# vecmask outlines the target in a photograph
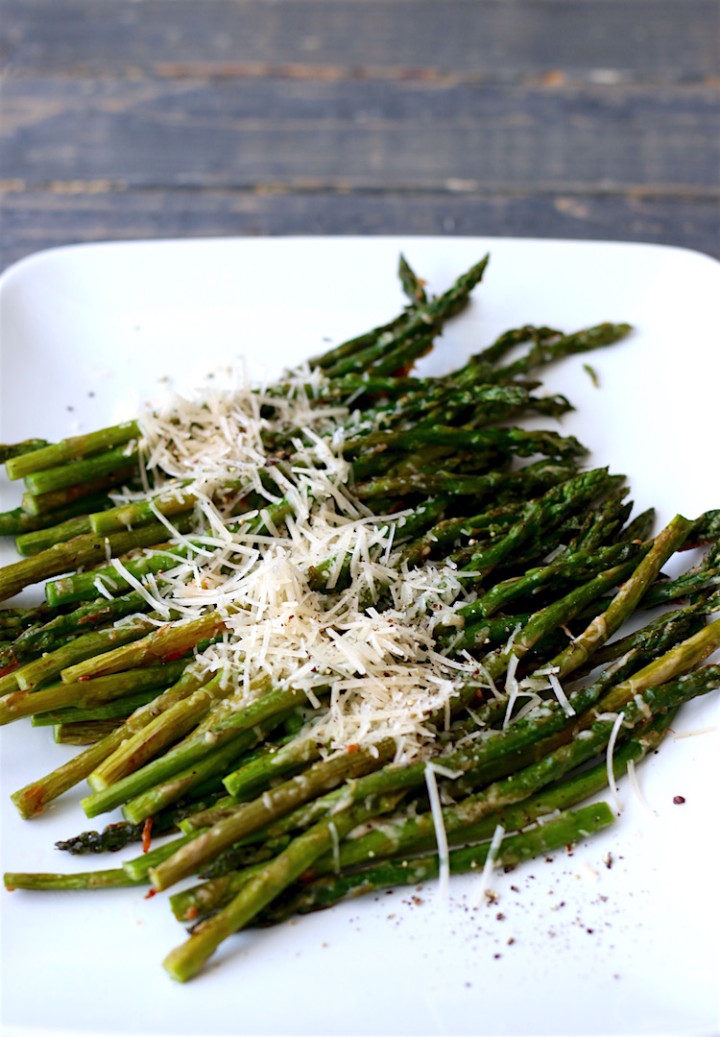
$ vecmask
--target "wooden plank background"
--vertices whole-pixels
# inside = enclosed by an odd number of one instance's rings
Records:
[[[81,241],[168,236],[379,233],[480,234],[654,241],[690,247],[720,256],[720,79],[718,5],[714,0],[204,0],[200,4],[186,0],[4,0],[1,11],[0,267],[40,248]]]

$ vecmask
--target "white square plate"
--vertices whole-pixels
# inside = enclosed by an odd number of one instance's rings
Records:
[[[434,886],[365,898],[269,931],[249,932],[227,942],[201,977],[183,987],[172,982],[161,967],[163,956],[184,937],[163,896],[145,900],[142,889],[62,894],[0,893],[2,1030],[9,1037],[43,1034],[534,1034],[709,1034],[718,1031],[717,980],[720,973],[720,885],[717,880],[718,701],[711,697],[687,707],[660,752],[638,771],[646,806],[622,783],[623,811],[615,826],[576,851],[493,877],[498,903],[476,906],[477,877],[457,877],[444,904]],[[592,448],[591,460],[628,475],[638,510],[655,504],[660,525],[679,510],[691,516],[720,504],[720,469],[717,463],[717,303],[720,296],[720,264],[700,254],[656,246],[498,239],[363,238],[184,241],[91,245],[49,251],[18,263],[0,281],[0,436],[4,442],[37,435],[55,439],[133,415],[137,399],[157,396],[165,378],[189,387],[243,355],[274,370],[394,316],[404,302],[394,273],[400,250],[438,292],[489,249],[491,264],[466,313],[452,321],[424,368],[447,371],[511,326],[530,321],[571,329],[604,320],[628,320],[637,331],[620,345],[549,368],[545,387],[568,395],[577,408],[561,425]],[[74,790],[34,822],[20,821],[8,793],[50,770],[72,752],[27,723],[1,731],[2,870],[73,870],[116,866],[117,859],[68,858],[52,848],[55,840],[118,817],[85,822]],[[18,488],[2,482],[3,509],[15,504]],[[598,373],[595,386],[583,364]]]

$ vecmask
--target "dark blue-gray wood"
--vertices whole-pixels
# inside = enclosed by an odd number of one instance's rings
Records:
[[[720,255],[720,70],[718,66],[718,7],[714,0],[242,0],[113,0],[4,0],[2,11],[2,143],[0,151],[0,265],[47,245],[116,238],[234,234],[451,233],[643,240],[682,245]]]

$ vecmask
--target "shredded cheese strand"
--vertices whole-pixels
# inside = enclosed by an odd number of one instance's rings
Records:
[[[207,523],[207,531],[183,535],[154,503],[152,513],[167,529],[177,564],[152,578],[134,579],[121,562],[118,571],[162,617],[174,609],[189,619],[215,608],[227,615],[228,635],[200,657],[211,667],[231,673],[241,693],[264,679],[272,686],[302,689],[314,710],[320,706],[320,689],[330,689],[326,711],[312,719],[313,733],[326,755],[360,743],[372,746],[387,736],[395,738],[397,764],[428,756],[437,733],[429,715],[451,721],[451,703],[458,683],[477,675],[478,665],[468,654],[452,660],[435,650],[433,630],[437,622],[451,622],[466,591],[453,566],[428,563],[421,568],[407,567],[395,545],[395,534],[407,515],[375,516],[349,492],[350,466],[342,456],[344,434],[340,424],[351,420],[346,406],[313,406],[312,387],[321,388],[322,374],[303,369],[288,373],[286,391],[277,395],[272,387],[253,387],[241,372],[230,391],[213,389],[196,398],[171,397],[162,409],[149,410],[140,418],[144,467],[159,493],[188,492],[196,498],[196,518]],[[262,507],[248,510],[233,525],[232,512],[250,492],[257,495]],[[325,569],[324,589],[313,589],[312,574]],[[258,514],[264,522],[263,533],[254,533],[250,520]],[[269,508],[281,501],[288,507],[281,520]]]
[[[622,806],[619,795],[619,790],[615,779],[613,765],[613,757],[615,745],[619,732],[624,720],[624,713],[618,713],[614,720],[606,752],[606,763],[608,782],[618,813],[622,813]]]
[[[489,890],[489,883],[490,877],[494,869],[497,856],[505,834],[505,830],[503,826],[498,824],[495,828],[488,850],[488,852],[480,878],[478,891],[476,897],[477,904],[481,904]]]
[[[443,818],[442,807],[438,788],[435,768],[432,762],[428,762],[425,767],[424,775],[429,797],[438,851],[439,871],[439,882],[438,887],[440,895],[443,900],[447,898],[449,887],[449,851],[446,831]]]

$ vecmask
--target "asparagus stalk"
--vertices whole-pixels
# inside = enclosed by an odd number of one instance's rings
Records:
[[[156,627],[133,644],[123,645],[100,656],[85,657],[82,661],[62,668],[61,679],[68,683],[87,680],[156,662],[172,659],[193,649],[201,640],[214,637],[224,629],[227,617],[218,612],[209,612],[196,619],[175,621]],[[153,625],[137,620],[138,630],[144,633]]]
[[[197,973],[206,959],[226,937],[249,923],[260,911],[298,878],[314,860],[359,824],[371,817],[391,809],[395,802],[393,797],[385,797],[370,805],[356,805],[330,819],[320,822],[293,842],[284,852],[262,869],[212,921],[197,929],[188,943],[172,952],[165,960],[164,965],[173,978],[183,981]],[[153,869],[151,876],[155,875],[159,869]]]
[[[437,333],[446,319],[459,312],[466,303],[471,291],[481,280],[490,257],[486,255],[465,274],[461,276],[449,290],[424,305],[419,305],[410,311],[404,320],[376,336],[371,344],[360,350],[354,349],[330,363],[326,362],[322,365],[330,379],[350,373],[367,370],[374,364],[382,361],[389,352],[419,335],[424,337],[431,331]],[[397,364],[389,373],[402,365]]]
[[[645,666],[636,674],[616,686],[602,701],[602,708],[609,712],[620,708],[634,696],[641,694],[654,685],[672,680],[679,674],[684,674],[711,656],[720,646],[720,617],[696,633]],[[703,671],[710,680],[717,675],[717,667],[706,666]],[[690,681],[690,673],[686,680]]]
[[[612,635],[635,609],[650,583],[654,580],[663,565],[672,554],[683,545],[693,525],[681,516],[676,516],[666,528],[659,534],[650,550],[640,563],[632,576],[618,591],[608,608],[590,624],[582,634],[550,664],[556,666],[561,677],[576,669],[590,657],[595,649]]]
[[[223,849],[247,834],[262,828],[276,818],[288,813],[297,806],[351,779],[377,769],[395,753],[395,740],[386,739],[377,745],[335,755],[313,765],[300,775],[290,779],[259,798],[239,807],[232,815],[219,822],[207,832],[199,835],[151,873],[151,879],[155,889],[162,890],[191,874]]]
[[[39,779],[12,794],[11,798],[23,817],[30,818],[41,812],[47,804],[86,778],[107,758],[122,745],[129,735],[140,729],[176,701],[188,695],[209,678],[189,667],[177,683],[148,704],[132,714],[124,724],[120,725],[96,744]]]
[[[485,655],[482,666],[484,684],[470,682],[457,690],[454,704],[456,709],[471,704],[486,688],[488,682],[499,678],[506,672],[513,656],[518,659],[528,654],[547,634],[568,621],[590,602],[594,601],[607,588],[615,585],[630,572],[630,566],[626,565],[606,571],[586,584],[531,616],[523,625],[518,624],[512,642]],[[400,789],[409,789],[422,784],[425,779],[425,765],[423,761],[400,767],[391,767],[357,780],[347,794],[352,798]],[[448,769],[464,773],[478,763],[475,749],[471,751],[452,751],[439,757],[439,762]],[[503,717],[508,708],[508,700],[500,700],[485,706],[488,721],[493,722]],[[214,819],[201,814],[188,820],[188,824],[198,826],[212,824]],[[231,811],[223,820],[233,816]]]
[[[311,367],[330,367],[339,360],[343,359],[374,343],[380,337],[386,334],[391,333],[402,327],[407,318],[407,313],[403,312],[392,321],[330,349],[320,356],[311,359],[309,363]],[[402,256],[399,261],[398,274],[404,291],[408,295],[413,306],[420,302],[427,301],[424,296],[423,282],[415,275],[406,259]]]
[[[555,784],[545,787],[529,798],[508,806],[473,825],[468,824],[463,815],[463,804],[443,808],[442,817],[449,845],[478,842],[492,837],[496,825],[501,824],[507,833],[525,828],[541,818],[576,805],[605,789],[608,783],[608,764],[604,759],[593,767],[569,775]],[[425,813],[395,821],[389,819],[373,829],[365,836],[345,842],[340,849],[337,865],[342,872],[362,865],[367,866],[387,856],[397,857],[432,849],[436,840],[435,826],[431,815]],[[616,748],[613,757],[613,775],[616,781],[625,774],[629,762],[637,763],[659,746],[675,714],[671,711],[659,715]],[[317,876],[333,871],[337,864],[327,856],[317,861],[310,875]],[[192,897],[187,897],[187,907],[192,903]]]
[[[74,636],[134,614],[144,612],[149,609],[149,605],[140,593],[134,591],[127,595],[111,599],[99,598],[70,612],[60,613],[46,622],[36,624],[19,635],[13,642],[7,656],[8,661],[20,663],[43,653],[50,652],[64,643],[69,636]]]
[[[138,454],[132,444],[127,444],[90,457],[42,470],[35,471],[25,476],[25,484],[29,492],[35,495],[46,494],[64,490],[70,487],[113,476],[118,470],[122,470],[137,462]]]
[[[62,488],[42,493],[24,492],[21,502],[23,509],[33,516],[45,516],[49,521],[53,521],[53,517],[59,510],[69,508],[81,503],[84,511],[88,511],[93,501],[101,494],[121,485],[131,483],[137,478],[137,461],[130,457],[126,465],[116,468],[112,473]]]
[[[621,530],[629,514],[618,479],[605,473],[578,473],[575,462],[584,449],[570,437],[487,426],[520,410],[559,414],[570,406],[564,399],[531,397],[538,383],[521,377],[562,356],[609,344],[628,333],[628,325],[602,325],[569,335],[530,326],[507,333],[451,376],[433,380],[407,378],[402,371],[429,347],[446,318],[461,308],[484,271],[486,258],[442,296],[431,300],[407,262],[401,262],[400,279],[411,305],[398,319],[317,359],[327,378],[307,385],[316,416],[348,392],[365,401],[361,418],[345,422],[345,455],[355,464],[356,496],[384,510],[421,500],[396,535],[407,542],[400,564],[419,564],[436,549],[464,569],[466,583],[480,596],[456,616],[467,627],[459,635],[437,628],[448,654],[473,652],[485,679],[458,685],[446,717],[431,715],[428,724],[449,723],[432,748],[433,762],[455,774],[447,787],[466,799],[444,811],[451,838],[484,838],[500,816],[509,824],[526,824],[552,801],[564,806],[599,777],[581,769],[604,750],[621,710],[624,737],[638,759],[679,703],[718,684],[718,667],[692,671],[720,645],[718,622],[696,629],[715,606],[713,575],[718,556],[712,548],[699,577],[683,584],[696,604],[644,633],[643,643],[603,648],[607,639],[641,603],[649,604],[662,564],[682,544],[713,541],[717,512],[691,523],[679,517],[649,545],[648,512]],[[147,617],[131,619],[134,643],[111,648],[113,631],[93,628],[115,620],[135,594],[70,611],[62,607],[79,595],[97,596],[98,581],[116,573],[114,592],[128,589],[117,571],[101,569],[50,581],[47,600],[62,605],[51,621],[11,615],[7,632],[38,623],[0,649],[0,664],[21,665],[0,679],[0,718],[30,714],[71,719],[129,707],[127,689],[145,687],[160,668],[166,681],[184,675],[84,753],[13,797],[24,816],[31,816],[71,784],[87,776],[94,793],[83,802],[89,815],[119,805],[135,821],[152,817],[177,799],[213,790],[213,800],[182,823],[186,835],[121,868],[123,877],[165,888],[244,841],[254,868],[225,885],[235,896],[191,941],[192,949],[173,952],[167,966],[178,978],[188,978],[224,936],[264,914],[309,864],[319,871],[351,851],[341,842],[358,818],[390,810],[424,781],[426,762],[393,767],[394,739],[324,759],[306,731],[277,749],[246,753],[307,702],[299,689],[266,687],[253,705],[234,711],[219,679],[184,665],[204,639],[222,635],[226,618],[219,612],[137,633]],[[28,585],[168,540],[157,511],[186,515],[196,502],[190,485],[180,485],[154,498],[84,517],[19,543],[22,549],[44,549],[0,574],[0,596],[7,597]],[[90,483],[109,485],[134,477],[137,427],[123,440],[117,428],[10,458],[10,470],[27,482],[26,510],[80,507]],[[536,677],[575,675],[631,646],[617,666],[518,720],[512,720],[516,663]],[[311,436],[284,426],[264,437],[289,484]],[[259,484],[276,497],[267,513],[240,524],[243,533],[266,536],[285,520],[292,535],[292,492],[278,501],[276,483],[264,471]],[[187,542],[127,561],[132,577],[179,563],[196,548]],[[430,817],[420,813],[397,838],[405,847],[430,839]],[[592,621],[571,644],[558,652],[558,629],[589,616]],[[542,597],[531,615],[501,615],[501,610],[540,589]],[[311,585],[327,590],[327,572],[337,573],[339,559],[329,559],[310,574]],[[292,385],[278,382],[263,399],[266,414],[287,395]],[[494,506],[467,520],[467,496],[492,497]],[[453,743],[460,734],[472,734],[470,722],[495,725],[465,747]],[[516,467],[511,459],[537,452],[562,461]],[[477,708],[478,699],[505,677],[505,694]],[[263,795],[241,804],[220,795],[220,778],[236,796]],[[510,348],[527,341],[531,347],[517,360],[506,362]],[[261,501],[222,502],[225,515]],[[489,652],[495,638],[513,633],[512,642]],[[121,883],[117,870],[97,883]],[[543,561],[559,547],[557,562]]]
[[[99,742],[91,746],[82,753],[56,768],[47,775],[12,793],[11,798],[23,818],[29,819],[41,813],[50,802],[85,778],[122,740],[122,727],[118,727]]]
[[[33,438],[12,444],[0,444],[0,463],[5,463],[10,459],[18,457],[26,453],[37,450],[48,445],[48,441],[40,438]]]
[[[96,659],[101,655],[111,653],[116,646],[124,646],[137,640],[153,628],[152,620],[144,615],[125,619],[121,624],[104,629],[90,632],[67,642],[55,650],[24,664],[12,674],[19,688],[30,691],[42,686],[80,660]],[[4,678],[0,678],[1,686]]]
[[[43,443],[34,449],[23,450],[19,453],[6,459],[6,470],[10,479],[19,479],[42,470],[63,466],[89,456],[105,452],[109,449],[129,442],[140,437],[140,428],[134,420],[86,434],[66,439],[54,444]]]
[[[23,536],[23,550],[25,554],[36,553],[36,548],[42,550],[54,544],[61,538],[56,532],[57,527],[72,519],[95,511],[99,512],[110,505],[110,499],[106,494],[97,493],[82,496],[71,502],[52,511],[35,514],[20,506],[0,514],[0,536]],[[34,534],[34,538],[30,539],[30,534]]]
[[[166,781],[221,748],[239,734],[278,717],[283,718],[291,710],[306,703],[305,692],[281,689],[269,692],[243,708],[233,709],[230,714],[216,723],[210,723],[205,729],[201,726],[182,742],[164,755],[153,760],[86,798],[82,804],[87,816],[93,816],[122,804],[159,783]],[[217,686],[221,695],[223,685],[220,677]],[[194,703],[189,700],[187,710],[193,709]],[[173,714],[169,719],[175,722],[177,717]]]
[[[58,891],[104,889],[134,886],[140,884],[135,880],[131,879],[122,868],[68,874],[8,872],[4,877],[5,888],[9,891],[19,889],[41,891]]]
[[[291,916],[327,907],[349,896],[356,896],[386,888],[418,884],[436,879],[441,871],[437,853],[400,862],[390,861],[349,874],[324,878],[312,883],[261,917],[261,921],[274,924]],[[512,868],[527,861],[563,848],[571,849],[584,839],[604,829],[614,822],[615,818],[607,803],[602,802],[571,811],[565,811],[556,818],[544,822],[521,834],[509,836],[503,840],[494,858],[495,868]],[[449,872],[455,875],[484,868],[490,849],[490,842],[482,845],[453,850],[448,855]]]
[[[117,718],[99,719],[53,724],[53,738],[56,744],[66,744],[80,746],[86,746],[98,743],[109,734],[116,730],[120,722]]]
[[[444,494],[450,497],[470,496],[478,500],[487,499],[490,495],[508,493],[515,496],[522,492],[529,496],[565,480],[574,472],[572,468],[557,463],[548,463],[537,467],[528,467],[519,471],[509,473],[503,468],[481,475],[459,475],[452,471],[412,472],[396,476],[390,475],[367,480],[356,485],[355,492],[361,501],[376,501],[380,499],[400,499],[418,493],[425,495]]]
[[[161,523],[157,522],[132,531],[112,534],[107,537],[88,534],[75,537],[66,542],[56,544],[30,557],[0,569],[0,600],[9,598],[30,585],[71,570],[94,565],[107,559],[109,553],[115,557],[135,548],[151,546],[167,539],[167,530]],[[189,528],[186,522],[184,528]]]
[[[18,553],[25,557],[34,555],[58,543],[63,543],[77,536],[90,533],[92,529],[89,517],[86,514],[70,518],[59,524],[36,531],[27,532],[16,537],[15,546]]]
[[[306,737],[300,737],[280,747],[271,746],[262,754],[224,777],[223,784],[229,793],[238,801],[249,798],[250,793],[256,793],[269,786],[274,779],[284,777],[318,759],[321,747],[310,734]]]
[[[537,340],[526,355],[498,370],[496,376],[499,380],[509,379],[526,374],[539,366],[548,364],[567,356],[579,354],[614,344],[632,332],[632,327],[626,323],[614,323],[606,322],[601,324],[566,335],[562,335],[556,338]]]
[[[156,785],[128,801],[123,809],[123,816],[132,823],[139,823],[180,800],[194,789],[215,777],[219,779],[251,748],[256,745],[285,719],[284,713],[273,717],[249,731],[242,732],[228,741],[218,750],[175,774],[169,779]]]
[[[163,963],[172,977],[183,982],[195,976],[208,958],[223,940],[249,923],[305,870],[318,855],[318,844],[322,841],[328,842],[326,832],[329,825],[333,824],[339,837],[342,825],[338,822],[322,822],[305,835],[300,837],[282,854],[245,885],[231,902],[209,921],[196,928],[187,942],[174,950]],[[583,810],[567,813],[522,835],[509,838],[496,859],[499,865],[508,866],[577,842],[612,823],[614,816],[606,804],[598,804]],[[421,882],[437,877],[439,870],[438,855],[403,864],[384,864],[353,883],[359,893],[379,888]],[[484,866],[489,846],[450,852],[449,868],[454,874]],[[334,902],[352,891],[353,879],[346,880],[341,886],[338,878],[335,887],[326,902]],[[315,891],[314,906],[319,906],[319,897]],[[296,904],[294,910],[303,910]]]
[[[81,706],[90,708],[143,692],[152,691],[156,694],[158,688],[167,687],[179,678],[186,664],[183,660],[140,669],[90,681],[71,683],[57,682],[40,689],[19,690],[0,698],[0,725],[25,717]]]
[[[649,550],[650,545],[643,545],[629,541],[593,550],[582,549],[575,552],[564,552],[553,562],[526,571],[523,576],[515,576],[494,584],[475,602],[457,611],[466,621],[489,617],[516,600],[536,593],[549,584],[562,580],[584,580],[611,566]]]
[[[401,253],[399,257],[398,268],[398,274],[402,287],[412,306],[427,304],[427,294],[425,290],[425,283],[413,270],[405,256]]]
[[[509,833],[527,828],[541,818],[575,806],[606,788],[608,783],[608,767],[604,760],[591,768],[572,774],[519,803],[511,805],[473,825],[467,824],[461,816],[462,804],[442,808],[442,820],[449,846],[458,846],[490,840],[498,823]],[[303,877],[304,887],[321,876],[336,873],[344,875],[360,867],[368,868],[387,858],[406,858],[410,854],[425,853],[436,848],[437,835],[434,821],[430,813],[420,813],[413,816],[397,815],[384,819],[380,825],[372,825],[367,833],[344,841],[335,853],[319,858]],[[223,906],[246,881],[247,867],[241,871],[231,870],[170,896],[171,907],[178,920],[192,920],[210,913]],[[613,757],[613,773],[616,780],[623,776],[630,761],[636,763],[658,747],[675,716],[671,711],[660,715],[616,748]],[[283,901],[263,916],[276,921],[289,916],[295,910]]]

